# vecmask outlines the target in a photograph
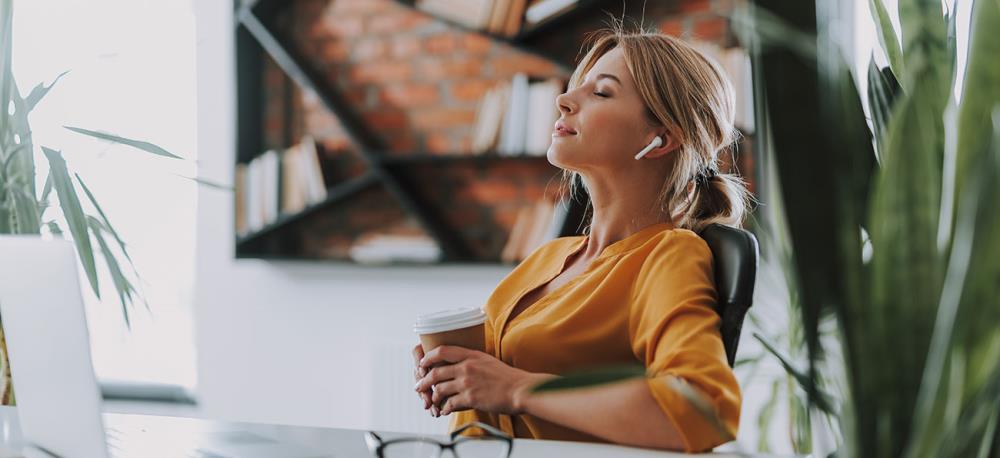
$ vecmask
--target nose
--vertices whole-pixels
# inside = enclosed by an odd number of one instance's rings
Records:
[[[569,92],[567,92],[557,96],[556,101],[557,107],[562,114],[570,114],[576,111],[577,107],[575,103],[569,96]]]

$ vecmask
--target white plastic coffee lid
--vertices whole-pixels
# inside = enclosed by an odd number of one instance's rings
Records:
[[[486,320],[486,315],[480,308],[474,307],[464,307],[427,314],[418,317],[414,326],[414,332],[418,334],[429,334],[454,330],[481,324]]]

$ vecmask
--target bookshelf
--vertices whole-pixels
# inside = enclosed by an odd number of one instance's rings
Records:
[[[418,190],[419,177],[412,176],[413,170],[427,167],[444,168],[474,168],[487,171],[493,164],[516,163],[520,166],[557,172],[544,155],[483,153],[479,154],[413,152],[409,154],[386,154],[387,146],[367,125],[345,96],[336,90],[316,71],[296,48],[291,39],[282,35],[270,21],[288,4],[280,1],[236,1],[236,31],[238,116],[237,163],[245,165],[265,150],[259,124],[263,111],[261,93],[264,56],[278,66],[297,87],[315,94],[324,108],[342,124],[352,150],[357,152],[367,170],[363,175],[344,180],[329,187],[325,198],[291,214],[281,214],[261,227],[237,234],[235,251],[238,258],[280,259],[301,259],[294,251],[297,224],[315,215],[333,211],[363,191],[378,188],[391,195],[406,215],[411,216],[442,250],[442,263],[496,264],[500,258],[478,256],[455,232],[453,225],[448,223],[440,207],[448,203],[431,200]],[[547,21],[536,28],[507,37],[470,29],[447,19],[435,18],[463,31],[483,35],[494,41],[501,41],[522,52],[541,57],[567,75],[571,72],[570,63],[531,47],[527,42],[544,30],[552,30],[561,23],[607,2],[592,0],[581,0],[575,11]],[[558,230],[560,236],[576,234],[580,230],[585,208],[585,196],[579,196],[570,203],[563,227]],[[429,14],[418,9],[415,1],[398,0],[394,3],[424,14]],[[393,263],[400,265],[415,265],[406,261]],[[294,142],[290,133],[286,136],[289,143]],[[344,259],[331,259],[336,262],[351,262]]]
[[[238,233],[235,242],[235,257],[277,260],[316,260],[311,252],[303,256],[301,238],[312,229],[306,227],[317,218],[350,218],[349,207],[359,199],[375,194],[385,195],[398,205],[399,210],[441,249],[440,263],[481,264],[510,263],[501,259],[498,240],[509,235],[498,233],[500,226],[468,230],[463,219],[456,216],[449,195],[428,190],[428,183],[454,174],[494,181],[508,179],[520,183],[518,174],[542,177],[559,173],[544,156],[508,151],[504,154],[493,151],[478,154],[456,151],[395,151],[378,135],[350,95],[334,86],[281,25],[278,20],[283,10],[295,3],[279,0],[235,0],[237,88],[237,164],[247,164],[268,149],[261,129],[266,107],[263,93],[265,65],[276,65],[286,77],[289,93],[293,87],[314,94],[320,106],[341,124],[349,147],[364,168],[363,173],[327,182],[326,197],[290,214],[282,214],[252,231]],[[574,8],[512,34],[499,34],[476,28],[422,10],[415,0],[389,0],[393,4],[467,34],[474,34],[547,62],[568,78],[580,44],[579,38],[567,40],[558,37],[576,35],[581,26],[595,28],[608,18],[604,11],[623,7],[620,2],[609,0],[577,0]],[[569,200],[564,222],[557,232],[559,236],[578,235],[586,223],[587,196],[579,195]],[[283,142],[289,146],[298,140],[286,126]],[[344,256],[323,257],[324,261],[354,263]],[[391,264],[405,266],[422,264],[400,261]],[[288,114],[295,110],[291,105],[283,108]],[[500,170],[507,170],[506,178],[499,178]]]

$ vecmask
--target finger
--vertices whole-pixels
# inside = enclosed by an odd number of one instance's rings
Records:
[[[423,349],[422,344],[418,343],[414,347],[411,352],[415,362],[415,364],[419,365],[420,360],[424,357],[424,353]]]
[[[419,392],[419,397],[423,400],[424,404],[424,408],[425,410],[433,406],[433,404],[431,398],[431,393],[425,392],[421,392],[420,394]]]
[[[431,409],[431,415],[435,417],[439,417],[440,415],[440,411],[436,406],[432,406]]]
[[[459,411],[466,410],[470,408],[467,403],[463,401],[462,395],[456,395],[448,398],[442,407],[439,415],[448,415],[454,412]]]
[[[433,368],[421,379],[417,382],[414,389],[419,392],[431,390],[431,387],[441,382],[453,379],[457,371],[456,366],[450,365]]]
[[[467,358],[472,354],[472,350],[469,350],[462,347],[441,345],[426,353],[419,363],[419,366],[426,368],[439,364],[457,363]]]
[[[435,384],[433,393],[431,397],[432,404],[441,407],[448,398],[460,392],[460,386],[459,382],[455,380]]]

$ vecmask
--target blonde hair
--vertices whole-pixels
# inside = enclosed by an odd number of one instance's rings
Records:
[[[621,48],[629,72],[646,107],[645,114],[651,126],[663,126],[680,146],[673,153],[673,166],[665,177],[656,203],[660,208],[651,210],[668,214],[676,226],[697,232],[711,223],[740,226],[749,208],[751,197],[742,178],[735,174],[721,173],[718,169],[719,152],[730,151],[739,135],[734,126],[735,106],[733,87],[719,65],[680,39],[660,33],[646,32],[625,32],[616,27],[600,30],[589,35],[584,46],[593,43],[573,73],[568,84],[570,90],[577,88],[599,58],[615,48]],[[586,185],[577,172],[563,170],[563,188],[571,197],[576,195],[578,183]],[[689,196],[688,187],[693,181],[695,191]]]

